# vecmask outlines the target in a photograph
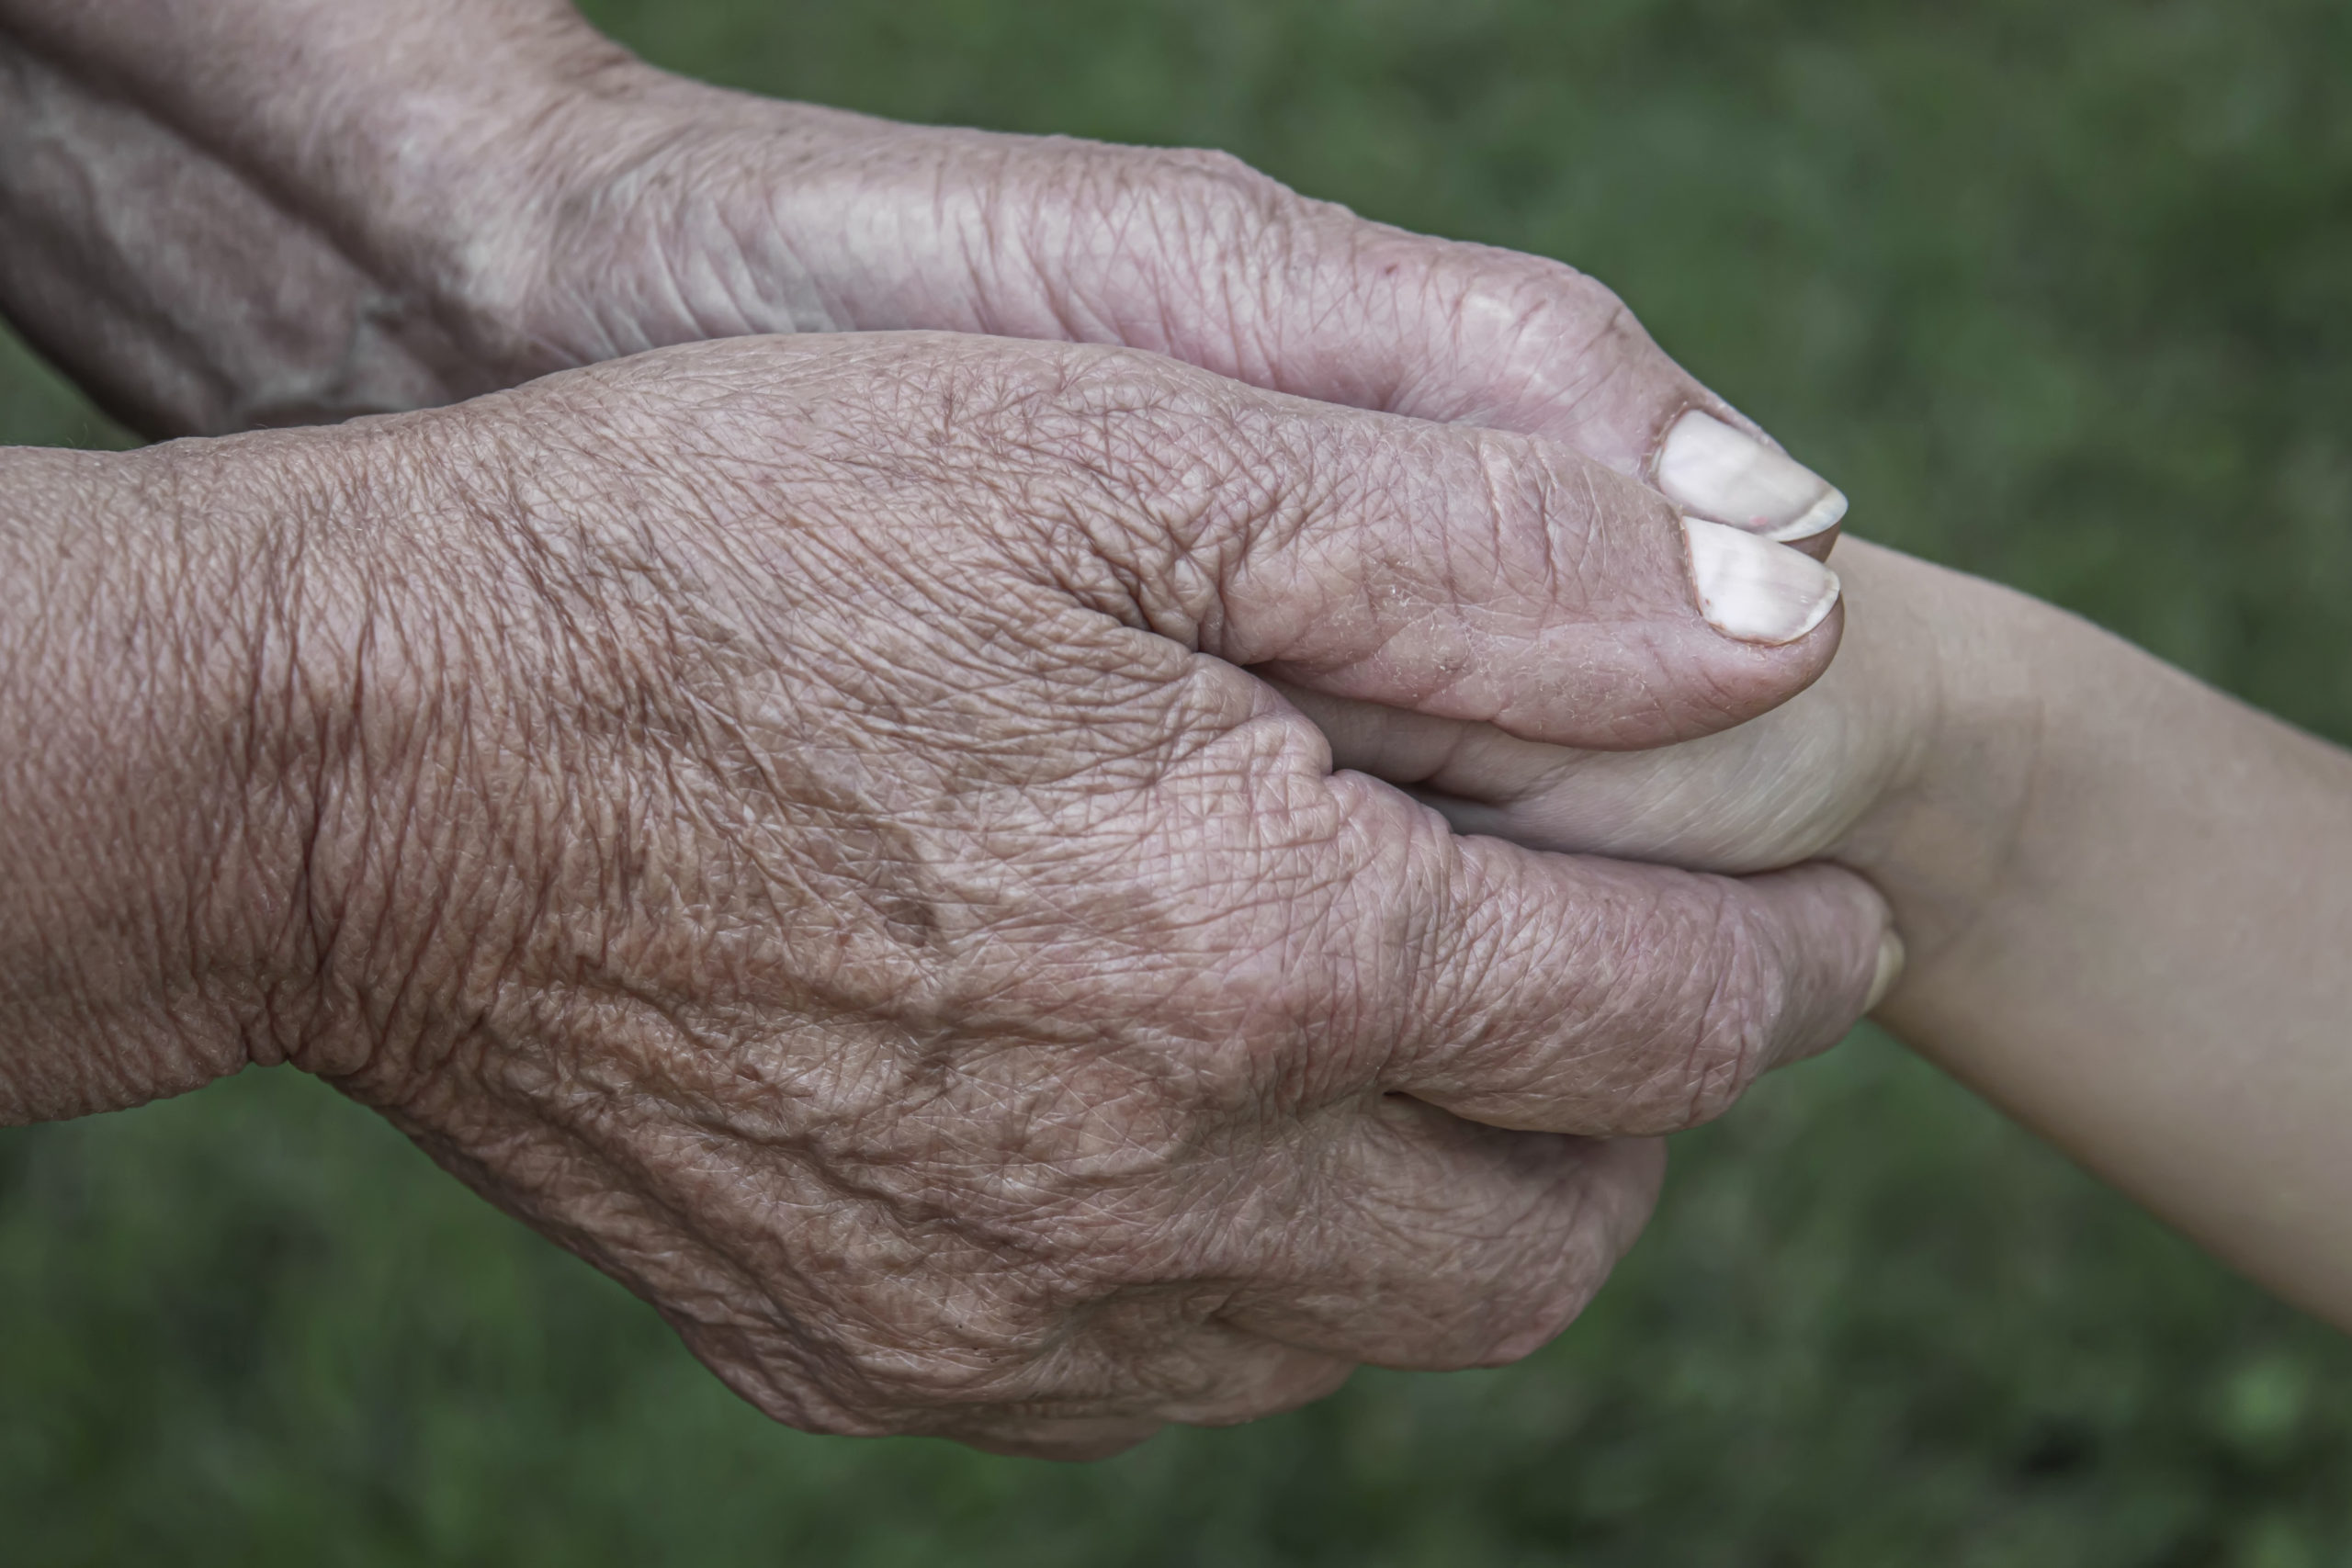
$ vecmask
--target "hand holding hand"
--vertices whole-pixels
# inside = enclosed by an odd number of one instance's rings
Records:
[[[1451,833],[1436,813],[1331,761],[1322,736],[1243,664],[1311,691],[1498,727],[1542,744],[1655,743],[1708,732],[1780,701],[1829,658],[1827,601],[1775,600],[1788,641],[1731,638],[1701,614],[1685,525],[1657,495],[1552,445],[1272,397],[1151,355],[971,337],[747,339],[639,357],[436,413],[68,463],[172,509],[151,536],[190,540],[243,618],[216,626],[81,522],[40,535],[62,563],[10,579],[86,609],[6,667],[82,660],[37,689],[118,694],[41,708],[44,747],[13,752],[85,784],[18,779],[6,798],[15,901],[0,922],[0,1088],[19,1117],[116,1104],[257,1060],[293,1059],[383,1109],[455,1172],[646,1294],[729,1382],[780,1418],[834,1431],[932,1430],[1023,1451],[1101,1452],[1166,1421],[1234,1421],[1314,1396],[1358,1362],[1453,1367],[1524,1354],[1572,1316],[1640,1225],[1658,1173],[1654,1134],[1710,1116],[1768,1065],[1828,1044],[1863,1004],[1885,919],[1875,895],[1826,867],[1743,881],[1543,854]],[[156,654],[217,673],[142,684],[116,625],[180,626]],[[1825,572],[1775,545],[1700,525],[1705,549]],[[84,557],[145,583],[105,593],[69,587]],[[227,693],[140,719],[145,691]],[[135,1048],[162,1040],[177,1065],[141,1080]],[[125,777],[119,798],[86,787],[92,754]],[[129,1019],[94,1049],[92,998]],[[175,903],[159,864],[198,877]]]
[[[2227,1260],[2338,1324],[2352,1324],[2352,1224],[2346,1222],[2345,1023],[2352,1002],[2342,951],[2352,936],[2352,756],[2254,711],[2078,619],[1998,586],[1848,540],[1838,556],[1849,592],[1849,624],[1837,665],[1806,693],[1741,728],[1657,751],[1601,753],[1545,746],[1482,727],[1295,694],[1332,738],[1338,761],[1418,786],[1461,828],[1544,846],[1739,872],[1824,856],[1860,872],[1888,897],[1912,960],[1879,1014],[1894,1032]]]
[[[1599,750],[1552,746],[1495,728],[1294,691],[1288,694],[1330,736],[1337,761],[1413,789],[1464,832],[1486,833],[1551,851],[1607,855],[1738,874],[1826,859],[1860,869],[1893,897],[1916,962],[1968,924],[2018,837],[2048,686],[2034,662],[2055,613],[1996,585],[1849,538],[1836,557],[1849,605],[1839,657],[1820,680],[1785,705],[1736,728],[1658,750]]]

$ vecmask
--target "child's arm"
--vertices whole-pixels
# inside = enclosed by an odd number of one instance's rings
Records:
[[[1855,541],[1838,551],[1849,615],[1843,651],[1821,683],[1773,715],[1707,741],[1652,753],[1565,753],[1481,730],[1329,707],[1318,709],[1341,762],[1421,785],[1464,828],[1539,843],[1743,871],[1820,855],[1855,866],[1888,895],[1910,947],[1910,968],[1876,1015],[1899,1035],[2261,1282],[2352,1326],[2352,756],[2231,700],[2075,617],[2004,589]]]

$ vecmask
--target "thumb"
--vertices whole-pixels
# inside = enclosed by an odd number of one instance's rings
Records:
[[[1217,606],[1195,637],[1202,649],[1308,690],[1452,719],[1485,721],[1523,739],[1604,750],[1647,747],[1718,731],[1770,710],[1810,683],[1831,660],[1841,628],[1838,578],[1823,563],[1747,532],[1685,516],[1654,491],[1551,442],[1267,398],[1249,426],[1248,471],[1279,478],[1204,539]]]
[[[841,121],[835,152],[856,184],[861,221],[842,226],[836,186],[797,175],[773,196],[778,220],[834,303],[831,323],[862,329],[928,329],[1127,346],[1155,352],[1263,389],[1347,406],[1542,436],[1657,488],[1690,513],[1824,552],[1847,501],[1668,357],[1611,289],[1559,261],[1408,232],[1303,197],[1227,154]]]
[[[1073,337],[1151,350],[1271,390],[1439,423],[1469,424],[1542,436],[1657,488],[1692,514],[1824,551],[1848,504],[1839,491],[1788,455],[1667,355],[1611,289],[1559,261],[1408,232],[1300,196],[1226,154],[996,139],[988,179],[975,181],[966,202],[938,216],[972,231],[956,249],[972,276],[967,328],[1023,336]],[[1040,232],[1058,237],[1049,249],[1027,242]]]

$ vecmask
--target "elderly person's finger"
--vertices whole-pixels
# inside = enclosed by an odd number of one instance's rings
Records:
[[[1558,261],[1408,232],[1298,195],[1227,155],[952,134],[890,131],[856,156],[857,177],[899,209],[887,251],[865,231],[824,224],[813,206],[788,198],[786,224],[827,241],[828,272],[868,280],[842,298],[860,325],[944,325],[1014,335],[1074,338],[1149,348],[1269,389],[1425,419],[1490,426],[1555,438],[1620,472],[1649,479],[1692,513],[1784,539],[1814,538],[1838,525],[1847,507],[1843,494],[1786,454],[1665,354],[1610,288]],[[951,193],[924,211],[914,208],[919,188]]]
[[[1284,477],[1250,508],[1245,536],[1204,540],[1219,581],[1221,620],[1201,637],[1206,649],[1281,680],[1446,718],[1484,720],[1518,736],[1587,747],[1638,748],[1723,728],[1776,705],[1826,668],[1842,626],[1836,573],[1796,550],[1724,525],[1682,516],[1656,493],[1556,444],[1504,434],[1368,417],[1344,419],[1317,405],[1275,404],[1248,419],[1241,438],[1250,464],[1238,490],[1260,475]]]
[[[1864,1014],[1901,957],[1883,901],[1851,873],[1817,865],[1736,880],[1593,861],[1524,859],[1496,840],[1463,839],[1465,897],[1491,911],[1464,918],[1455,935],[1468,945],[1426,965],[1421,1028],[1389,1069],[1391,1085],[1480,1121],[1580,1133],[1644,1134],[1675,1130],[1705,1121],[1726,1108],[1765,1069],[1827,1049]],[[1490,963],[1495,979],[1472,990],[1462,984],[1469,964]]]
[[[1980,833],[1979,809],[1944,796],[1925,758],[1939,713],[1933,683],[1941,671],[1976,654],[1983,634],[1932,639],[1917,606],[1951,578],[1860,540],[1849,540],[1839,550],[1840,580],[1850,592],[1840,656],[1819,682],[1769,716],[1691,742],[1638,752],[1579,750],[1534,742],[1492,726],[1342,698],[1280,681],[1276,686],[1316,724],[1331,746],[1336,767],[1360,770],[1413,791],[1464,832],[1493,835],[1537,849],[1618,857],[1734,874],[1776,869],[1838,852],[1867,820],[1890,821],[1884,802],[1924,788],[1937,804],[1909,808],[1922,817],[1962,815]],[[2030,789],[2021,776],[2000,792],[2006,800]]]
[[[1311,1165],[1310,1195],[1272,1256],[1257,1258],[1225,1316],[1238,1325],[1326,1354],[1397,1369],[1437,1370],[1509,1363],[1551,1341],[1584,1309],[1639,1234],[1655,1203],[1664,1167],[1664,1145],[1646,1139],[1600,1140],[1496,1127],[1466,1121],[1425,1101],[1392,1093],[1353,1109]]]
[[[1826,1049],[1861,1016],[1895,951],[1885,902],[1858,876],[1824,865],[1736,878],[1525,850],[1499,840],[1453,835],[1436,813],[1362,775],[1339,773],[1296,854],[1310,863],[1294,870],[1271,862],[1263,883],[1286,892],[1288,932],[1279,940],[1283,976],[1266,984],[1305,1037],[1322,1026],[1321,1049],[1265,1063],[1269,1075],[1304,1075],[1313,1092],[1345,1094],[1363,1084],[1423,1099],[1469,1119],[1497,1125],[1601,1137],[1647,1135],[1687,1128],[1720,1113],[1766,1068]]]
[[[723,331],[930,328],[1144,347],[1263,388],[1362,408],[1544,435],[1656,486],[1693,514],[1785,540],[1823,540],[1847,510],[1843,494],[1780,449],[1665,354],[1610,288],[1558,261],[1410,233],[1299,196],[1227,155],[904,127],[795,106],[722,99],[689,84],[645,80],[620,114],[611,99],[561,110],[601,117],[609,134],[581,148],[575,180],[592,189],[626,176],[639,195],[625,230],[610,203],[572,201],[552,209],[560,233],[544,241],[549,291],[534,304],[539,341],[584,358]],[[665,278],[707,278],[717,266],[733,282],[724,299],[688,315],[672,295],[615,296],[615,280],[658,269]],[[720,221],[739,205],[757,220]],[[717,234],[741,248],[710,254]]]
[[[1657,494],[1553,441],[1410,420],[1268,394],[1149,355],[945,335],[874,335],[859,340],[877,366],[919,367],[923,384],[907,393],[938,434],[909,459],[956,465],[1047,582],[1166,638],[1326,693],[1468,720],[1555,743],[1618,748],[1654,745],[1724,728],[1782,703],[1828,665],[1841,624],[1837,575],[1798,551],[1731,527],[1684,517]],[[877,439],[899,452],[904,434],[846,412],[821,448],[846,463]],[[740,349],[770,364],[836,364],[840,346]]]

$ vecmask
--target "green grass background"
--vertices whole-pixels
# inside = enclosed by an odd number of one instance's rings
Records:
[[[1864,1032],[1834,1055],[1776,1078],[1718,1126],[1682,1138],[1659,1221],[1586,1319],[1521,1367],[1455,1377],[1367,1374],[1324,1406],[1235,1432],[1174,1432],[1114,1462],[1077,1469],[978,1457],[940,1443],[820,1439],[769,1427],[696,1369],[644,1307],[458,1190],[373,1119],[299,1077],[256,1073],[178,1102],[0,1138],[0,1561],[31,1563],[1606,1564],[2311,1564],[2352,1562],[2352,1346],[2240,1284],[1886,1042]],[[925,119],[1232,149],[1305,189],[1400,223],[1566,257],[1618,287],[1671,350],[1850,491],[1857,530],[2052,597],[2323,734],[2352,739],[2352,12],[2338,0],[600,0],[597,18],[661,62],[731,84]],[[107,426],[13,345],[0,345],[0,441],[107,442]]]

